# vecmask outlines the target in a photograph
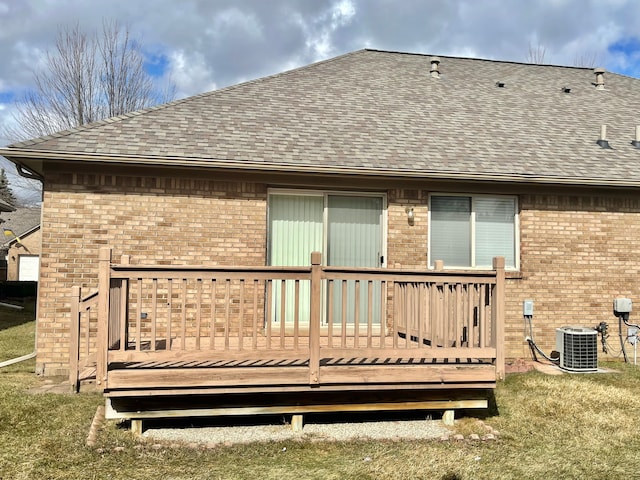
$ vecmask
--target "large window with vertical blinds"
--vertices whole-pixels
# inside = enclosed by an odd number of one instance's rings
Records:
[[[384,222],[385,200],[383,195],[308,191],[303,192],[291,191],[272,191],[269,196],[268,263],[274,266],[305,266],[310,264],[311,252],[317,251],[322,253],[324,264],[331,266],[376,267],[384,266]],[[302,282],[300,286],[300,298],[309,298],[308,284]],[[300,305],[299,317],[305,321],[308,317],[308,305]],[[352,280],[347,286],[348,303],[352,303],[354,286]],[[280,286],[276,286],[274,294],[276,301],[280,296]],[[286,290],[287,302],[294,298],[293,293]],[[274,320],[278,321],[278,312],[274,311]],[[341,298],[337,298],[337,303],[341,302]],[[288,290],[294,285],[287,285]]]
[[[494,256],[504,256],[506,268],[518,269],[518,219],[516,198],[511,196],[493,196],[437,195],[433,194],[430,199],[429,244],[430,265],[433,266],[436,260],[442,260],[447,267],[474,268],[492,268],[492,261]]]

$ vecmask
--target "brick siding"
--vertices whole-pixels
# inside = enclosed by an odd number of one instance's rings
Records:
[[[132,263],[152,264],[264,265],[266,260],[267,186],[261,183],[222,181],[209,179],[61,173],[47,174],[43,210],[41,272],[38,334],[38,371],[47,375],[65,374],[67,370],[68,352],[69,296],[72,286],[78,285],[88,290],[96,288],[98,249],[104,246],[112,246],[114,257],[130,254]],[[534,333],[540,346],[548,352],[555,347],[555,328],[569,324],[593,326],[602,321],[608,321],[617,335],[617,323],[611,312],[612,299],[618,295],[640,299],[639,273],[640,245],[635,240],[640,234],[640,200],[610,197],[540,195],[520,195],[521,270],[508,276],[506,289],[506,356],[514,358],[529,357],[522,314],[522,300],[535,300]],[[389,268],[427,268],[428,216],[428,190],[393,189],[388,191],[387,264]],[[414,223],[408,222],[407,207],[414,208]]]
[[[86,291],[97,288],[97,269],[99,248],[111,246],[115,260],[122,255],[130,255],[132,263],[151,264],[264,265],[266,248],[266,187],[259,184],[196,179],[75,174],[49,174],[45,187],[42,228],[43,234],[39,304],[38,347],[37,370],[46,375],[64,374],[68,369],[68,333],[71,286],[78,285]]]

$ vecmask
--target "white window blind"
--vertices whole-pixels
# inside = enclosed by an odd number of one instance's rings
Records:
[[[446,266],[462,267],[471,265],[471,201],[470,197],[446,196],[432,196],[431,201],[431,256],[432,262],[436,260],[443,260]]]
[[[474,199],[475,211],[475,235],[476,257],[475,266],[491,268],[494,256],[505,256],[505,265],[509,267],[515,267],[515,227],[514,223],[515,213],[515,201],[510,198],[479,197]]]
[[[496,256],[505,256],[505,265],[509,268],[516,268],[516,202],[514,197],[470,196],[456,196],[434,195],[431,199],[430,250],[431,266],[437,260],[443,260],[445,265],[451,267],[465,267],[492,268],[492,259]]]

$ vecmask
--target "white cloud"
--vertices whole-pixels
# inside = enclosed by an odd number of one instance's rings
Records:
[[[178,99],[179,98],[216,89],[216,84],[211,80],[214,76],[212,69],[208,65],[205,59],[201,53],[197,52],[188,53],[183,51],[173,51],[169,57],[169,74],[176,86]]]
[[[141,38],[150,51],[167,57],[180,96],[190,95],[280,71],[364,47],[432,54],[468,56],[519,61],[526,60],[529,42],[545,47],[547,62],[571,65],[578,56],[597,56],[608,69],[629,68],[634,57],[608,51],[608,47],[625,38],[640,38],[640,0],[509,0],[428,0],[180,0],[112,0],[108,2],[88,2],[84,0],[28,0],[14,1],[0,0],[0,84],[4,88],[21,89],[31,82],[31,70],[42,58],[43,52],[54,44],[57,29],[60,24],[72,25],[78,22],[85,29],[99,29],[103,19],[116,19],[130,25],[131,33]]]

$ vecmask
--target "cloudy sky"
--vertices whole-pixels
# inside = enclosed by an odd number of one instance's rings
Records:
[[[117,20],[144,44],[150,72],[161,81],[168,76],[176,86],[179,98],[271,74],[362,48],[515,61],[528,61],[530,49],[544,52],[544,63],[568,65],[587,64],[640,78],[640,0],[103,0],[0,0],[0,123],[11,123],[15,100],[32,86],[33,70],[41,64],[46,50],[52,48],[59,28],[77,23],[86,31],[99,30],[104,20]],[[9,139],[0,138],[0,144],[7,144]]]

